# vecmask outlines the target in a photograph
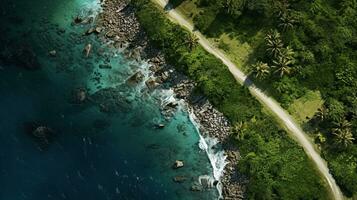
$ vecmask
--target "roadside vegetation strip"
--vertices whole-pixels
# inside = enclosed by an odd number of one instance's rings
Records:
[[[205,38],[197,32],[196,36],[168,20],[162,11],[154,4],[146,0],[133,0],[132,4],[136,7],[138,18],[153,44],[162,50],[167,60],[179,70],[185,73],[198,84],[198,90],[208,97],[212,104],[227,116],[235,126],[232,131],[232,137],[239,147],[242,158],[238,165],[239,171],[249,176],[249,183],[247,189],[248,198],[255,199],[268,199],[272,198],[293,199],[329,199],[329,193],[318,173],[299,145],[287,136],[286,132],[275,125],[274,120],[262,112],[262,106],[251,95],[248,89],[237,84],[235,78],[225,65],[229,60],[216,58],[221,54],[213,55],[197,44],[197,36],[201,45]],[[192,25],[184,21],[184,26],[192,29]],[[240,72],[239,77],[244,77],[241,81],[247,80],[244,74]]]

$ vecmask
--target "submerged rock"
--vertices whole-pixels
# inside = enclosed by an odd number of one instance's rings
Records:
[[[100,64],[99,67],[101,69],[112,69],[112,66],[109,64]]]
[[[188,179],[184,176],[175,176],[173,179],[174,182],[181,183],[187,180]]]
[[[159,149],[160,148],[160,144],[149,144],[151,145],[147,145],[146,148],[149,149]]]
[[[80,104],[84,103],[87,99],[87,90],[84,88],[78,88],[72,91],[72,102],[76,104]]]
[[[57,33],[60,35],[66,33],[66,30],[63,28],[58,28]]]
[[[85,35],[89,35],[93,33],[94,33],[95,29],[94,28],[90,28],[83,34]]]
[[[16,49],[14,54],[12,55],[11,60],[15,62],[19,67],[22,67],[29,70],[36,70],[40,68],[40,64],[38,60],[37,56],[31,46],[27,45],[22,45]]]
[[[71,24],[72,25],[87,24],[91,23],[93,22],[93,18],[92,17],[84,18],[80,16],[76,16]]]
[[[52,130],[49,128],[44,126],[40,126],[36,128],[32,133],[33,136],[40,138],[46,138],[48,134],[51,134]]]
[[[36,140],[41,151],[42,150],[47,149],[50,144],[53,140],[54,135],[55,137],[55,133],[52,129],[45,125],[35,122],[28,122],[24,124],[25,130],[26,133]]]
[[[124,95],[120,90],[122,88],[104,88],[91,95],[91,100],[99,106],[101,112],[108,113],[127,112],[130,108],[130,104],[129,102]]]
[[[192,185],[190,189],[190,190],[194,192],[198,192],[203,190],[202,186],[198,185]]]
[[[93,124],[93,126],[96,130],[97,131],[102,131],[106,129],[111,125],[109,121],[102,119],[96,119],[95,121],[94,119],[92,126]]]

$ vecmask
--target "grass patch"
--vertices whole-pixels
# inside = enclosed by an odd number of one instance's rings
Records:
[[[305,123],[311,119],[317,111],[319,107],[320,108],[321,108],[324,102],[319,91],[313,91],[309,90],[305,95],[293,101],[293,102],[288,109],[288,110],[297,121],[301,124]]]
[[[214,45],[217,48],[223,51],[227,56],[230,59],[238,66],[244,71],[247,72],[248,70],[248,65],[250,65],[249,59],[253,51],[253,48],[246,42],[242,42],[236,37],[230,35],[226,33],[224,33],[218,38],[211,38],[210,40]]]
[[[249,66],[255,62],[255,58],[254,49],[260,44],[264,41],[264,34],[262,30],[257,30],[249,29],[251,20],[247,19],[247,20],[237,26],[231,23],[230,20],[216,20],[212,23],[209,29],[206,34],[215,47],[223,51],[232,62],[236,64],[239,68],[245,72],[249,72]],[[185,0],[175,9],[180,13],[186,17],[189,22],[193,23],[193,18],[203,10],[198,8],[196,4],[197,0],[189,1],[191,0]],[[219,19],[223,16],[218,16]],[[250,38],[247,40],[248,36]]]
[[[196,1],[198,0],[188,0],[190,1],[185,1],[180,4],[176,9],[179,13],[183,14],[189,22],[193,23],[193,18],[199,13],[201,9],[199,9],[196,5]]]

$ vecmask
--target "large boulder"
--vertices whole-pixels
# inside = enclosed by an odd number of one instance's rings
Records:
[[[192,185],[190,189],[191,191],[195,192],[199,192],[203,190],[202,186],[198,185]]]
[[[84,20],[82,17],[78,16],[77,15],[74,19],[72,24],[81,24]]]
[[[57,53],[57,51],[55,50],[51,50],[50,52],[49,50],[49,55],[52,57],[56,57]]]
[[[137,84],[143,80],[144,76],[142,72],[140,71],[138,71],[132,75],[127,81],[127,83],[131,84],[132,85]]]
[[[151,90],[152,90],[159,86],[159,85],[155,80],[154,78],[149,78],[145,83],[147,87]]]
[[[72,91],[72,103],[77,104],[83,104],[87,99],[87,90],[84,88],[77,88]]]
[[[158,129],[162,129],[166,126],[164,124],[160,123],[159,124],[155,124],[155,127]]]
[[[184,162],[181,160],[176,160],[173,166],[174,169],[176,169],[184,167]]]
[[[84,47],[83,52],[87,58],[88,56],[89,58],[89,54],[91,53],[92,48],[92,44],[88,44]]]
[[[93,34],[91,33],[97,34],[101,33],[102,29],[101,27],[92,27],[88,29],[84,34],[84,35],[88,35]]]

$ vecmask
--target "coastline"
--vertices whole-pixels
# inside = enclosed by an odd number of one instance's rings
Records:
[[[204,96],[194,94],[193,91],[196,84],[181,73],[176,71],[174,67],[166,63],[164,56],[159,50],[155,48],[149,43],[144,31],[142,30],[138,21],[135,16],[135,10],[130,6],[128,1],[122,0],[107,0],[102,2],[102,13],[98,16],[96,28],[87,31],[88,34],[96,33],[104,43],[109,43],[115,48],[123,49],[126,56],[139,60],[147,60],[150,65],[150,70],[154,78],[148,79],[145,83],[148,88],[153,89],[157,87],[166,87],[166,89],[172,89],[176,98],[184,100],[189,109],[196,118],[199,128],[199,132],[204,137],[216,138],[222,146],[228,161],[221,179],[224,199],[243,199],[244,195],[246,180],[237,173],[236,166],[240,156],[236,145],[231,144],[230,134],[231,126],[228,120],[218,111],[214,108]],[[167,118],[169,118],[175,107],[172,103],[167,103],[162,110],[162,114]],[[130,80],[134,82],[141,78],[140,72],[133,74]]]

